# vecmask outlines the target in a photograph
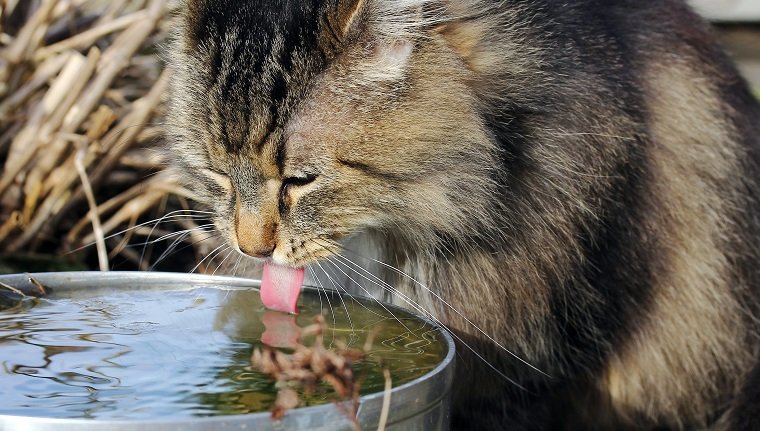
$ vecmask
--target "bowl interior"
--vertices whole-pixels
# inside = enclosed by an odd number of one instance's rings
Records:
[[[27,416],[63,419],[135,420],[227,416],[269,411],[278,392],[272,379],[250,367],[252,350],[269,346],[289,354],[300,344],[310,347],[320,343],[327,349],[348,349],[365,352],[352,366],[363,396],[383,392],[385,386],[384,369],[390,369],[393,387],[408,385],[437,369],[451,354],[450,339],[433,325],[400,309],[332,291],[306,289],[299,304],[298,316],[265,310],[260,300],[256,282],[235,279],[141,274],[103,275],[36,276],[50,290],[47,298],[22,300],[0,310],[0,346],[4,357],[0,375],[0,415]],[[326,405],[339,399],[324,382],[310,392],[299,391],[300,406]],[[325,323],[320,342],[314,335],[302,337],[304,329],[314,324],[315,316],[323,316]],[[28,290],[29,277],[0,277],[0,281]]]

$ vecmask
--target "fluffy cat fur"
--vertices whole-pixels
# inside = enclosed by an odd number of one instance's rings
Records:
[[[454,427],[465,429],[750,429],[758,424],[760,240],[759,166],[760,108],[705,24],[680,0],[506,0],[186,0],[170,63],[174,76],[169,123],[176,163],[213,213],[217,228],[234,247],[296,267],[329,261],[338,266],[346,238],[369,238],[377,248],[383,280],[398,290],[367,292],[412,307],[406,297],[445,323],[461,340]],[[465,344],[484,357],[503,377],[470,352]]]

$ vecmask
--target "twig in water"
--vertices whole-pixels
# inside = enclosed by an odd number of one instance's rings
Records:
[[[22,296],[20,297],[25,298],[28,296],[22,292],[22,291],[4,283],[0,282],[0,288],[3,288],[8,290],[16,294]]]
[[[391,397],[392,382],[390,372],[388,368],[385,368],[383,371],[385,382],[383,402],[378,429],[378,431],[385,431],[389,414]]]
[[[31,283],[39,290],[41,297],[47,296],[48,294],[47,290],[43,284],[40,281],[28,274],[27,275]]]

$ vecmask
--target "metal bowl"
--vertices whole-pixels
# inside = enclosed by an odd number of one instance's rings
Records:
[[[0,415],[0,430],[55,431],[74,430],[78,431],[199,430],[352,430],[352,423],[334,403],[320,406],[299,408],[288,412],[281,421],[273,421],[269,412],[241,415],[172,419],[138,420],[57,419]],[[50,288],[52,298],[69,290],[87,288],[89,295],[99,290],[103,291],[168,288],[178,289],[213,288],[223,287],[228,290],[243,290],[258,289],[260,282],[255,280],[197,275],[158,273],[70,273],[22,274],[0,276],[0,282],[13,286],[23,291],[34,291],[31,277]],[[450,420],[450,395],[454,369],[454,343],[448,333],[424,318],[419,318],[436,328],[447,346],[447,353],[443,361],[432,371],[418,379],[393,389],[390,394],[390,407],[386,430],[448,430]],[[380,420],[384,397],[382,392],[361,397],[357,420],[363,429],[377,429]],[[307,292],[318,293],[315,289],[306,287]],[[385,305],[390,309],[397,309],[390,305]]]

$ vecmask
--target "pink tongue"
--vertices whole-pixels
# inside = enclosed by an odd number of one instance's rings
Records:
[[[297,310],[296,306],[304,279],[304,268],[292,268],[275,264],[265,261],[260,292],[262,302],[267,308],[279,311],[295,314]]]

